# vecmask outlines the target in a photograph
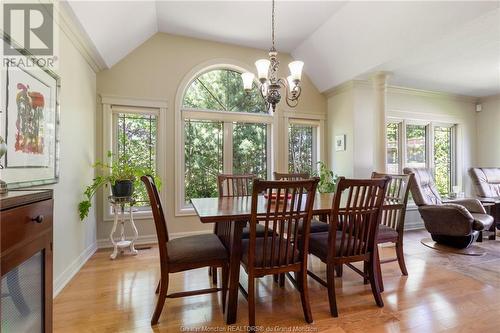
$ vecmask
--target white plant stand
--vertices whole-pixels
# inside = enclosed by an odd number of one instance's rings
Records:
[[[114,216],[114,223],[110,235],[110,239],[114,248],[110,258],[112,260],[116,259],[119,252],[123,255],[125,249],[129,249],[130,254],[137,255],[138,251],[135,249],[134,244],[138,237],[138,232],[133,219],[133,210],[134,200],[130,197],[116,197],[110,196],[108,199],[113,208]],[[133,231],[132,239],[128,240],[125,237],[124,225],[126,221],[125,210],[126,205],[128,208],[129,221]],[[118,224],[120,224],[120,237],[117,242],[114,237]]]

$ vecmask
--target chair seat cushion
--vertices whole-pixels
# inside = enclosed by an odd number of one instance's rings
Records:
[[[281,264],[285,264],[285,260],[283,258],[280,264],[278,257],[279,242],[275,240],[274,248],[274,259],[271,263],[271,253],[272,245],[271,238],[267,238],[266,245],[267,248],[265,256],[266,256],[264,263],[267,266],[277,266]],[[264,251],[264,238],[256,238],[254,267],[263,267]],[[250,242],[247,238],[242,241],[242,262],[248,267],[249,244]],[[299,253],[296,248],[294,256],[294,262],[297,262],[299,259]],[[282,248],[281,253],[284,253],[286,249],[286,243],[282,241]],[[293,250],[290,246],[289,253]]]
[[[471,213],[474,219],[472,227],[473,230],[477,230],[479,231],[484,230],[488,230],[491,226],[494,220],[495,219],[491,216],[486,214],[476,213]]]
[[[322,222],[318,220],[314,219],[312,219],[311,222],[310,232],[312,233],[327,232],[329,231],[329,224],[325,222]]]
[[[228,259],[228,254],[224,246],[216,234],[203,234],[201,235],[197,235],[184,237],[173,239],[167,242],[167,251],[169,264],[190,264],[194,265],[199,264],[199,267],[207,266],[209,265],[203,265],[203,263],[215,260],[219,260],[223,261]]]
[[[377,241],[378,243],[385,242],[389,242],[396,241],[398,238],[398,234],[396,230],[385,225],[381,224],[379,226],[377,237]]]
[[[263,237],[265,234],[265,226],[261,224],[257,224],[256,227],[256,237]],[[248,223],[246,227],[245,226],[242,232],[242,239],[247,239],[249,238],[250,230]],[[273,230],[269,229],[268,229],[268,234],[271,234]]]
[[[329,249],[328,242],[329,232],[323,232],[321,233],[314,233],[310,234],[309,249],[309,253],[314,255],[322,260],[326,260],[327,258]],[[340,251],[342,232],[337,230],[336,236],[336,240],[335,244],[336,246],[336,255],[337,257],[341,256]],[[344,248],[346,245],[344,243]]]

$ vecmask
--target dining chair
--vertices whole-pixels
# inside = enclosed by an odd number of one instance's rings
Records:
[[[329,226],[327,222],[327,216],[316,216],[311,219],[310,228],[310,233],[322,232],[326,232],[329,230]],[[288,180],[288,181],[309,179],[310,175],[307,173],[284,173],[274,172],[273,174],[275,180]],[[279,284],[282,288],[285,284],[285,274],[281,274],[278,278],[277,274],[275,277],[275,282],[279,282]],[[299,228],[303,227],[299,224]]]
[[[339,180],[333,202],[330,218],[331,227],[328,233],[315,233],[310,235],[309,248],[309,253],[317,257],[326,264],[327,272],[327,281],[323,280],[311,271],[307,273],[315,280],[327,288],[331,315],[338,318],[338,311],[336,302],[334,277],[335,267],[344,264],[370,281],[372,292],[378,306],[383,307],[383,302],[379,288],[379,276],[377,268],[376,251],[376,245],[375,240],[381,216],[381,211],[389,178],[364,180],[358,179],[346,179],[342,176]],[[366,269],[366,273],[351,264],[355,262],[363,262]]]
[[[216,234],[206,234],[190,236],[173,239],[169,239],[167,226],[158,191],[152,176],[147,175],[140,178],[145,185],[149,198],[156,228],[160,258],[160,282],[155,292],[159,294],[157,302],[151,321],[151,325],[156,325],[161,314],[166,298],[174,298],[191,296],[222,291],[222,302],[223,312],[225,307],[229,269],[229,257],[226,249]],[[222,267],[222,288],[211,288],[167,294],[170,273],[175,273],[205,267]]]
[[[253,174],[219,174],[217,178],[218,192],[219,198],[228,197],[237,197],[246,196],[250,197],[252,193],[252,186],[253,182],[257,177]],[[220,237],[229,236],[227,235],[230,231],[230,223],[214,223],[214,233]],[[209,275],[211,275],[213,284],[217,284],[217,271],[216,267],[209,268]],[[247,225],[242,232],[242,239],[247,239],[249,236],[249,229]],[[257,233],[260,237],[264,232],[263,226],[257,226]]]
[[[312,316],[309,302],[307,282],[307,266],[309,230],[316,188],[320,179],[314,179],[291,181],[265,181],[258,179],[254,181],[253,187],[249,238],[242,241],[242,256],[241,263],[248,275],[248,286],[247,291],[240,285],[242,292],[248,301],[248,310],[249,326],[254,327],[256,322],[255,315],[255,279],[263,276],[294,272],[297,277],[297,288],[300,293],[303,311],[306,322],[312,323]],[[266,230],[274,230],[259,237],[256,228],[257,224],[262,224]],[[259,200],[264,200],[265,211],[258,211]],[[302,221],[304,228],[299,229],[298,225]],[[264,197],[258,198],[263,191],[265,193]]]
[[[403,275],[407,276],[408,274],[404,259],[403,242],[405,216],[410,187],[409,185],[413,178],[413,174],[408,175],[388,174],[373,172],[372,179],[388,177],[390,180],[387,187],[384,202],[382,208],[382,214],[381,221],[376,238],[376,244],[389,243],[395,243],[396,257],[380,261],[378,254],[377,257],[379,263],[377,266],[380,270],[380,264],[397,261]],[[380,285],[381,293],[384,289],[383,284],[383,279],[380,279]],[[381,271],[380,276],[382,277]]]

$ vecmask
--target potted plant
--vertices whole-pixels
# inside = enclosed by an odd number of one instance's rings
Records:
[[[148,174],[153,175],[158,186],[160,185],[154,171],[149,168],[146,168],[133,163],[125,154],[121,155],[117,158],[110,152],[108,152],[109,163],[105,163],[100,161],[91,166],[100,173],[84,191],[85,200],[79,203],[78,208],[81,221],[87,217],[91,206],[91,200],[98,190],[103,186],[110,186],[112,195],[116,197],[133,197],[134,193],[134,188],[140,186],[140,176]]]
[[[314,171],[314,176],[319,177],[320,179],[317,189],[318,193],[331,193],[335,192],[337,183],[338,177],[333,171],[328,168],[325,162],[321,161],[317,163],[319,166],[319,171]]]

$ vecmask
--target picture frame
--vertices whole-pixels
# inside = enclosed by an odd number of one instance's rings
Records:
[[[336,135],[335,138],[335,151],[345,151],[346,149],[346,135],[344,134],[340,135]]]
[[[61,83],[59,76],[51,70],[37,66],[26,67],[22,62],[3,62],[0,75],[0,90],[1,94],[0,113],[0,136],[4,139],[7,146],[7,152],[0,160],[0,178],[7,183],[9,189],[29,187],[57,183],[59,179],[59,144],[60,108],[59,99]],[[19,57],[34,58],[29,52],[24,49],[19,52]],[[10,42],[9,36],[4,33],[2,37],[2,43]]]

